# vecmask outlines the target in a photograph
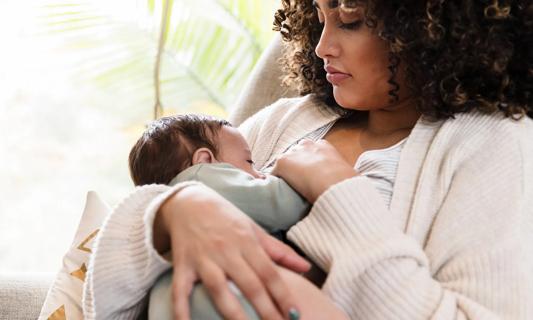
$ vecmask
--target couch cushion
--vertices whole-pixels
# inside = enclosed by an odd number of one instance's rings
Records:
[[[101,200],[97,193],[93,191],[88,191],[85,207],[77,230],[71,245],[63,258],[62,268],[59,270],[42,306],[38,319],[41,320],[57,320],[62,319],[71,320],[83,318],[82,307],[81,303],[86,271],[91,252],[91,249],[99,229],[107,215],[111,210],[107,204]]]
[[[54,273],[45,273],[17,274],[14,273],[10,274],[0,274],[0,320],[16,320],[37,319],[48,290],[54,279]]]
[[[263,108],[284,97],[293,97],[297,96],[297,92],[290,88],[285,87],[282,83],[281,78],[283,74],[278,60],[282,56],[285,44],[283,42],[280,35],[278,33],[269,45],[265,50],[253,70],[238,100],[235,105],[230,111],[229,121],[235,126],[240,125],[243,121]]]

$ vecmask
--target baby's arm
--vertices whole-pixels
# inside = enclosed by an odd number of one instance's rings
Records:
[[[257,179],[243,171],[228,164],[221,163],[219,164],[202,164],[194,166],[181,173],[174,182],[179,182],[187,180],[194,180],[199,181],[216,191],[244,212],[269,233],[287,229],[301,219],[309,211],[310,204],[295,191],[283,180],[277,177],[269,175],[264,179]]]

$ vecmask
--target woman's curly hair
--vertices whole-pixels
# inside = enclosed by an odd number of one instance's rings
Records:
[[[405,65],[407,85],[417,100],[417,108],[423,114],[435,120],[450,118],[457,113],[478,110],[488,114],[500,110],[508,117],[518,119],[526,116],[533,117],[533,3],[529,0],[428,0],[424,2],[409,0],[339,0],[339,10],[351,10],[360,6],[365,9],[365,24],[373,29],[380,23],[379,36],[390,44],[390,97],[397,100],[398,85],[394,79],[400,62]],[[285,72],[284,83],[297,89],[301,95],[313,93],[329,106],[336,107],[331,84],[327,82],[322,60],[314,52],[323,30],[311,0],[282,0],[282,8],[276,12],[274,27],[289,45],[281,62]]]

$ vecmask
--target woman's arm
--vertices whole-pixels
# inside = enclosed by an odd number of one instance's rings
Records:
[[[133,192],[114,208],[101,227],[93,246],[84,284],[82,303],[84,319],[92,319],[137,318],[145,306],[145,296],[159,275],[171,267],[170,263],[158,254],[154,249],[152,243],[152,223],[158,208],[166,199],[183,188],[199,183],[193,182],[186,182],[172,187],[161,185],[148,185],[136,188]]]
[[[425,221],[432,226],[423,245],[412,236],[405,234],[396,223],[369,179],[360,176],[345,180],[332,186],[319,197],[309,215],[289,231],[289,237],[311,258],[330,274],[322,290],[353,319],[532,319],[531,302],[533,298],[533,279],[531,255],[532,237],[531,222],[532,210],[525,200],[533,198],[532,191],[524,179],[531,179],[531,172],[524,171],[523,151],[514,136],[496,145],[493,139],[470,159],[456,168],[448,192],[433,221]]]
[[[269,305],[275,313],[279,311],[272,306],[276,303],[285,311],[294,306],[285,284],[281,282],[274,264],[271,259],[299,271],[307,271],[308,264],[287,246],[268,236],[241,212],[210,189],[196,182],[185,182],[172,187],[161,185],[151,185],[140,187],[116,207],[104,223],[95,242],[85,281],[83,301],[84,318],[92,319],[137,318],[146,305],[146,295],[158,276],[172,266],[164,257],[174,260],[175,270],[182,284],[188,286],[187,281],[193,281],[198,277],[212,288],[221,308],[232,307],[231,302],[221,301],[233,298],[227,295],[225,281],[222,286],[221,277],[229,276],[237,283],[241,283],[245,293],[253,295],[250,301],[260,304],[256,309],[264,312]],[[253,260],[246,270],[242,268],[245,255]],[[181,272],[185,261],[195,263],[192,268]],[[185,203],[193,204],[195,199],[201,202],[188,207],[193,211],[187,213]],[[223,267],[219,268],[217,263],[225,263],[232,266],[229,271]],[[239,314],[239,309],[225,309],[232,315]],[[183,252],[193,253],[185,259],[180,259]],[[201,246],[207,238],[209,250]],[[168,251],[170,242],[173,246],[172,256]],[[177,297],[186,302],[187,295],[181,295]],[[250,269],[260,268],[257,275]],[[215,267],[206,270],[206,264]],[[165,214],[159,213],[161,205]],[[244,247],[248,252],[239,251]],[[184,230],[192,231],[185,235]]]

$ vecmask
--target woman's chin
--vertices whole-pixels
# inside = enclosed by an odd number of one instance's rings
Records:
[[[388,101],[374,101],[368,97],[365,98],[355,94],[353,91],[349,92],[344,88],[334,87],[333,94],[335,100],[339,106],[347,110],[362,111],[378,110],[382,108],[382,106],[386,105]]]
[[[334,98],[338,105],[343,108],[348,110],[365,111],[369,110],[369,108],[365,107],[364,108],[364,103],[359,99],[342,94],[335,89],[334,90]]]

